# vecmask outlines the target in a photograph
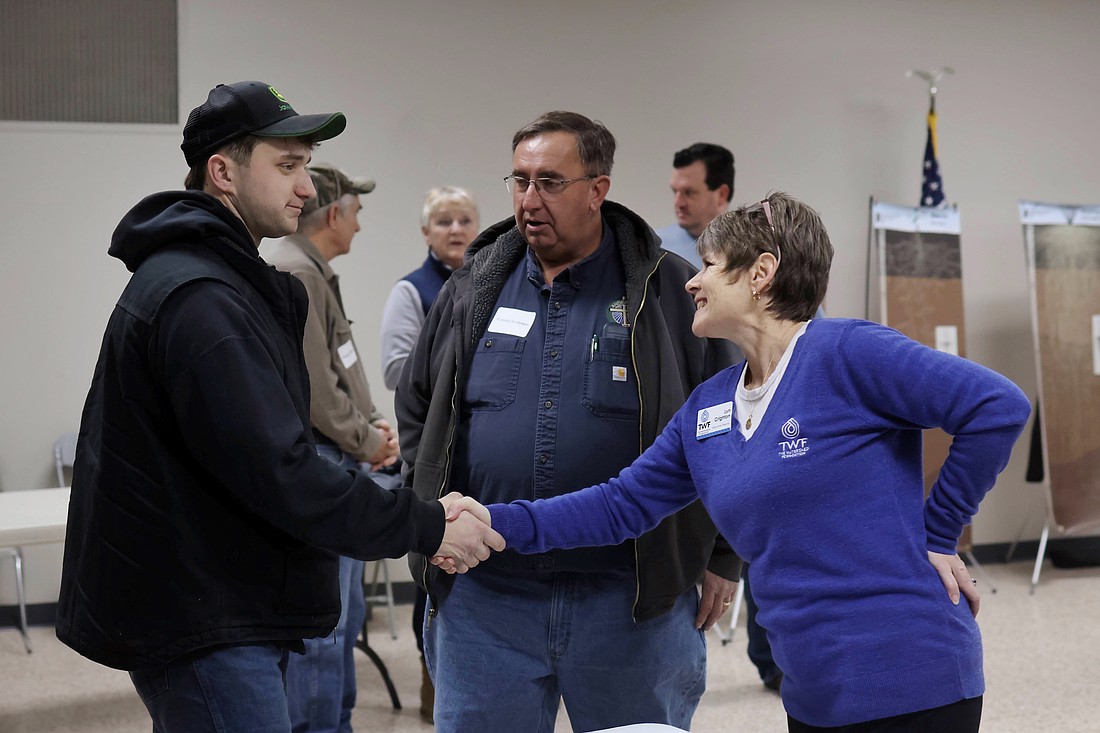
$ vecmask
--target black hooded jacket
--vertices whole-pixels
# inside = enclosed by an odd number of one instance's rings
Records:
[[[254,641],[296,642],[330,632],[339,617],[337,553],[365,559],[401,556],[411,550],[431,555],[442,541],[444,522],[441,504],[418,501],[411,491],[383,491],[361,473],[345,471],[315,454],[309,420],[309,383],[301,345],[308,297],[298,280],[263,263],[243,222],[212,196],[194,191],[150,195],[130,211],[116,229],[109,251],[134,273],[111,314],[82,418],[73,479],[57,623],[57,637],[83,655],[108,666],[127,670],[161,665],[174,658],[209,646]]]

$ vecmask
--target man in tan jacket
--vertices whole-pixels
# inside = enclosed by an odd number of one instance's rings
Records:
[[[279,269],[294,275],[304,284],[310,300],[303,342],[311,389],[310,419],[319,454],[346,468],[372,471],[372,479],[383,486],[400,484],[398,478],[376,472],[396,464],[398,453],[396,435],[374,405],[341,298],[339,279],[329,264],[334,258],[347,253],[358,230],[359,196],[374,189],[374,181],[350,178],[334,167],[320,164],[308,168],[318,195],[304,206],[298,232],[265,247],[265,259]],[[294,731],[350,732],[351,712],[355,702],[354,643],[364,619],[365,609],[361,583],[364,562],[341,556],[340,573],[342,612],[332,638],[306,640],[306,654],[291,655],[286,676],[289,709]]]

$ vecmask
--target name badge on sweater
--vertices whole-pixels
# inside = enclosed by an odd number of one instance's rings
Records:
[[[337,348],[338,354],[345,369],[348,369],[357,362],[357,354],[353,342],[349,340]]]
[[[697,432],[695,437],[699,440],[731,431],[733,419],[733,400],[699,410],[697,418]]]

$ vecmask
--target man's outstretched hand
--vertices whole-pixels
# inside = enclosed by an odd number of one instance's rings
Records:
[[[502,551],[506,546],[503,537],[491,528],[491,518],[487,508],[471,498],[463,496],[457,492],[452,492],[438,500],[445,508],[447,522],[443,541],[431,560],[432,564],[449,573],[464,573],[489,557],[492,550]]]

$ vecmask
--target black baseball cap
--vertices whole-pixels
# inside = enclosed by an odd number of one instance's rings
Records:
[[[192,110],[184,127],[182,149],[188,166],[193,168],[225,145],[247,135],[266,137],[310,137],[317,141],[330,139],[340,134],[346,127],[346,119],[343,113],[299,115],[290,104],[274,87],[259,81],[244,81],[226,85],[220,84],[210,91],[206,102]]]

